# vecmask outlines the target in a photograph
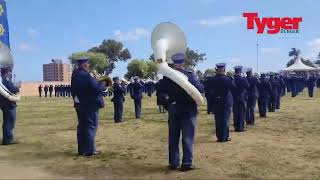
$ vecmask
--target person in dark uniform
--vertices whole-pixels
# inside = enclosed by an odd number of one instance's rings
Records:
[[[90,156],[99,154],[102,152],[97,151],[95,145],[95,138],[98,125],[98,116],[100,108],[104,107],[104,101],[102,96],[102,92],[106,89],[106,81],[101,81],[99,82],[90,75],[89,70],[88,58],[78,58],[77,61],[78,67],[73,73],[71,83],[72,93],[77,100],[79,105],[78,112],[78,125],[77,130],[78,150],[78,154],[84,156]]]
[[[157,106],[158,104],[160,114],[161,113],[165,113],[165,105],[166,105],[169,98],[168,94],[164,93],[166,92],[161,91],[160,86],[160,84],[162,84],[163,79],[160,79],[159,82],[157,82],[155,86],[156,88]]]
[[[53,89],[54,89],[53,85],[50,85],[49,88],[49,93],[50,99],[52,97]]]
[[[314,75],[311,75],[308,79],[306,85],[307,85],[309,97],[313,97],[314,95],[314,88],[316,83],[316,79]]]
[[[249,88],[247,90],[247,103],[246,120],[246,124],[250,125],[254,125],[255,123],[255,118],[254,114],[256,105],[257,99],[259,95],[257,87],[259,80],[255,77],[252,74],[252,68],[248,68],[246,73],[247,75],[247,77],[246,77],[249,84]]]
[[[316,85],[317,88],[320,88],[320,76],[317,76],[317,80]]]
[[[233,105],[233,100],[232,93],[231,91],[235,88],[235,84],[233,78],[225,75],[225,70],[226,64],[224,63],[218,63],[220,64],[216,64],[216,75],[214,78],[209,80],[208,83],[212,85],[210,86],[213,92],[214,114],[215,121],[216,131],[217,142],[226,142],[231,140],[229,137],[229,126],[231,113]]]
[[[283,95],[284,82],[283,80],[277,72],[275,75],[275,80],[277,83],[277,94],[276,103],[276,107],[274,108],[279,109],[280,109],[281,101],[281,99]]]
[[[55,94],[54,92],[56,98],[57,96],[58,98],[58,86],[56,85],[54,86],[54,90]]]
[[[142,81],[141,83],[139,77],[135,77],[134,79],[134,83],[132,85],[132,99],[134,100],[135,112],[135,116],[137,119],[141,117],[141,102],[143,97],[142,95],[143,91],[143,87],[144,87],[142,83]]]
[[[191,170],[195,168],[192,161],[193,157],[193,145],[195,133],[196,121],[198,111],[196,103],[187,92],[170,79],[166,77],[164,77],[162,82],[159,87],[161,92],[168,94],[170,100],[168,100],[169,104],[168,108],[169,116],[168,120],[169,128],[169,159],[170,169],[178,169],[180,162],[179,143],[181,132],[182,134],[182,138],[183,156],[182,160],[181,171],[187,171]],[[202,85],[196,77],[194,73],[190,71],[186,71],[183,66],[185,59],[185,54],[179,53],[172,56],[172,59],[174,63],[174,68],[182,73],[187,77],[189,82],[202,93],[205,91]]]
[[[0,107],[2,111],[3,115],[3,123],[2,128],[3,136],[2,145],[9,145],[18,143],[16,142],[18,141],[14,141],[13,129],[15,128],[16,120],[16,108],[17,106],[15,102],[10,101],[6,98],[1,95],[0,96]],[[19,92],[20,87],[16,87],[10,80],[11,72],[10,66],[5,68],[1,68],[1,77],[2,83],[11,93],[16,94]]]
[[[45,85],[44,88],[45,98],[47,98],[48,91],[49,89],[48,85]]]
[[[41,99],[42,95],[42,90],[43,86],[40,84],[38,87],[39,96]]]
[[[232,90],[233,100],[233,111],[234,127],[236,132],[243,132],[244,130],[245,119],[246,113],[246,91],[249,87],[249,83],[248,83],[247,79],[241,76],[242,70],[242,66],[237,66],[233,68],[235,69],[234,81],[236,86],[237,87]]]
[[[209,80],[213,78],[214,77],[206,77],[204,84],[205,94],[205,95],[207,102],[207,114],[209,114],[213,113],[213,102],[212,102],[214,91],[213,93],[213,88],[212,88],[210,83],[207,83],[211,81]]]
[[[259,96],[258,101],[258,105],[260,117],[268,117],[266,116],[268,104],[268,99],[271,97],[272,89],[270,82],[266,79],[266,75],[265,73],[261,73],[261,74],[258,85],[257,85]]]
[[[274,77],[274,73],[271,72],[269,75],[270,78],[269,79],[272,89],[271,97],[270,98],[268,103],[270,104],[268,106],[269,112],[275,112],[277,102],[278,94],[279,83]]]
[[[114,103],[114,122],[116,123],[120,123],[122,122],[123,110],[123,104],[125,100],[125,98],[124,96],[126,92],[126,90],[121,84],[119,77],[114,77],[113,80],[114,81],[113,88],[113,97],[111,101]]]

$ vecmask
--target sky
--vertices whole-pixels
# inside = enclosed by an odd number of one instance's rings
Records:
[[[317,55],[320,51],[320,26],[318,9],[320,5],[320,0],[210,0],[7,0],[11,47],[15,62],[14,72],[19,80],[28,81],[37,81],[42,80],[42,64],[48,63],[53,59],[61,58],[68,63],[68,56],[75,52],[84,51],[99,44],[105,39],[115,39],[121,41],[130,51],[133,59],[148,59],[152,51],[150,43],[151,32],[158,23],[170,21],[178,25],[185,33],[189,47],[207,55],[207,60],[199,64],[196,68],[203,71],[208,68],[213,68],[216,63],[227,62],[227,70],[237,65],[242,65],[246,67],[252,67],[256,72],[257,62],[256,44],[259,43],[259,72],[266,71],[276,71],[284,68],[286,63],[290,59],[287,52],[293,47],[301,49],[303,57],[315,60]],[[246,19],[241,16],[245,12],[258,12],[260,17],[302,17],[303,21],[300,25],[300,32],[296,34],[258,35],[255,30],[247,30]],[[126,72],[127,62],[116,63],[116,68],[112,74],[114,76],[123,76]]]

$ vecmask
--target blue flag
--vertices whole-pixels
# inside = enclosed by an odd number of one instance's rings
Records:
[[[9,35],[9,28],[8,24],[7,11],[6,4],[5,0],[0,0],[0,42],[6,45],[10,48]]]

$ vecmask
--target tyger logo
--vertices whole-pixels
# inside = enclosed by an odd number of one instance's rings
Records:
[[[282,18],[278,17],[266,17],[260,18],[258,17],[258,13],[243,13],[243,18],[244,16],[247,20],[247,29],[252,30],[254,29],[256,24],[257,30],[257,34],[262,34],[266,31],[265,30],[267,26],[267,32],[268,34],[287,33],[299,33],[299,23],[302,22],[302,17],[293,17],[295,18],[286,17]]]

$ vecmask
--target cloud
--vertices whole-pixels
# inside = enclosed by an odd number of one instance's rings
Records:
[[[310,41],[306,42],[306,45],[310,46],[308,47],[310,48],[308,54],[307,52],[305,56],[309,59],[316,59],[320,52],[320,38],[316,38]]]
[[[37,29],[30,27],[27,29],[27,32],[28,36],[33,37],[35,37],[41,34],[39,32]]]
[[[263,54],[276,54],[280,52],[280,48],[276,48],[273,47],[269,48],[261,48],[262,55]]]
[[[215,18],[209,19],[203,19],[196,22],[202,26],[211,27],[217,27],[232,24],[236,24],[241,22],[242,21],[242,17],[240,16],[220,16]]]
[[[119,40],[124,41],[133,41],[138,40],[145,37],[149,36],[149,31],[143,28],[136,28],[132,31],[124,32],[120,30],[117,30],[113,32],[114,36]]]
[[[30,52],[34,50],[34,46],[28,43],[23,42],[19,44],[18,45],[18,50],[22,52]]]

